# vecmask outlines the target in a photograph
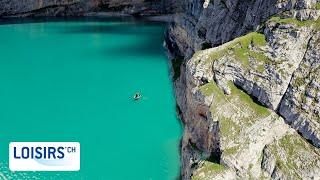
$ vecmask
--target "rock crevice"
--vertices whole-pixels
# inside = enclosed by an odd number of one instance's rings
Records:
[[[186,6],[186,13],[182,16],[176,18],[176,23],[169,28],[169,43],[174,44],[174,56],[185,57],[180,76],[175,82],[177,101],[182,113],[183,120],[186,125],[184,138],[193,139],[192,143],[197,149],[185,149],[191,144],[186,141],[182,140],[182,179],[315,179],[320,178],[319,139],[319,106],[320,92],[318,67],[320,60],[318,53],[319,37],[319,2],[310,0],[292,1],[256,1],[252,2],[232,1],[208,1],[202,2],[190,0]],[[210,160],[209,155],[210,150],[220,157]],[[211,124],[215,126],[214,131],[206,131]],[[199,114],[206,116],[205,120]],[[212,143],[216,146],[207,146]]]

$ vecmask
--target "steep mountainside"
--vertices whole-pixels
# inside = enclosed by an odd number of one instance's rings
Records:
[[[33,16],[79,16],[84,15],[91,12],[117,12],[125,14],[136,15],[155,15],[172,13],[179,10],[180,6],[178,4],[179,1],[171,0],[0,0],[0,16],[18,17]]]
[[[229,41],[246,33],[256,30],[260,27],[262,22],[264,22],[274,15],[281,12],[287,12],[289,16],[294,17],[300,20],[311,19],[316,18],[319,14],[315,6],[317,0],[256,0],[252,1],[244,0],[188,0],[180,5],[183,6],[185,13],[179,14],[176,18],[176,23],[171,28],[170,38],[175,44],[177,48],[175,51],[180,51],[181,54],[190,58],[195,51],[217,46]]]
[[[185,127],[182,143],[182,179],[320,179],[320,90],[319,82],[320,48],[320,10],[320,3],[315,0],[260,0],[253,1],[231,0],[218,0],[194,1],[190,0],[186,6],[186,13],[176,17],[176,22],[170,26],[167,41],[167,45],[174,63],[178,64],[181,59],[185,59],[180,69],[175,68],[175,81],[177,100]]]

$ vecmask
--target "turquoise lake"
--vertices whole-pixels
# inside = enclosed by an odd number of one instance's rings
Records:
[[[79,20],[63,20],[4,24],[0,25],[0,173],[0,179],[68,179],[153,180],[169,180],[179,178],[179,141],[182,131],[181,125],[176,116],[175,103],[167,59],[163,47],[164,24],[156,23],[139,22],[131,20],[104,20],[83,19]],[[81,142],[81,170],[77,172],[11,172],[8,168],[8,150],[9,142],[20,142]],[[135,92],[141,92],[143,98],[135,102],[132,98]]]

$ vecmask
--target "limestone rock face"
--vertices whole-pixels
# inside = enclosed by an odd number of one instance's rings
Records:
[[[180,8],[180,2],[175,0],[156,0],[152,1],[140,0],[0,0],[0,16],[10,17],[39,16],[79,16],[84,15],[91,12],[118,12],[123,14],[138,15],[155,15],[172,13],[178,11]]]
[[[177,15],[175,24],[170,29],[174,35],[173,41],[179,44],[179,49],[175,49],[189,59],[195,51],[217,46],[227,42],[248,32],[253,31],[260,27],[261,23],[269,19],[272,15],[284,12],[291,16],[295,16],[299,19],[307,19],[314,18],[319,15],[314,8],[316,0],[257,0],[253,1],[241,0],[207,0],[203,1],[195,0],[187,0],[187,2],[183,4],[186,13]],[[183,36],[188,38],[179,37]]]
[[[266,175],[275,179],[319,179],[320,161],[320,150],[317,148],[315,148],[298,135],[294,133],[293,134],[289,134],[274,142],[266,146],[263,151],[262,164],[262,168],[265,172]]]
[[[225,94],[223,90],[219,87],[213,79],[214,73],[211,64],[205,61],[214,53],[216,49],[212,49],[212,51],[207,50],[198,53],[190,60],[186,64],[185,74],[181,76],[177,83],[185,76],[186,83],[184,100],[185,106],[179,106],[186,109],[182,109],[182,117],[186,125],[182,143],[182,165],[183,163],[182,175],[183,179],[267,179],[320,178],[319,170],[320,166],[320,158],[319,149],[311,145],[304,139],[293,129],[285,123],[284,119],[271,110],[264,107],[256,103],[249,95],[239,88],[230,80],[226,85],[230,90],[229,94]],[[205,60],[200,64],[199,59]],[[295,176],[298,172],[299,176]]]
[[[277,109],[282,97],[286,90],[291,78],[292,73],[297,69],[303,57],[306,50],[306,46],[310,38],[312,29],[308,27],[295,28],[295,25],[288,24],[284,25],[269,26],[269,23],[264,30],[264,34],[249,34],[227,44],[230,45],[221,51],[228,51],[220,57],[211,57],[214,58],[218,58],[213,63],[214,78],[217,82],[226,92],[231,91],[224,85],[230,80],[243,89],[249,94],[257,99],[262,104],[274,110]],[[250,41],[251,40],[248,45],[246,41]]]
[[[190,0],[187,4],[185,13],[176,18],[176,23],[170,26],[166,44],[173,57],[185,57],[180,76],[175,82],[177,102],[180,109],[180,114],[185,124],[185,131],[182,142],[182,179],[320,179],[320,153],[319,102],[320,88],[319,73],[320,57],[319,36],[320,19],[319,2],[306,0],[294,1],[195,1]]]
[[[56,1],[48,0],[22,0],[24,1],[18,0],[0,0],[0,16],[21,16],[44,15],[56,16],[61,15],[66,15],[66,16],[70,15],[82,14],[84,10],[85,12],[84,6],[82,1],[78,0],[54,0]]]
[[[185,127],[182,143],[181,151],[182,155],[182,169],[183,177],[190,177],[191,173],[190,169],[202,159],[210,156],[219,158],[220,154],[219,144],[218,123],[212,120],[211,116],[210,107],[213,97],[209,97],[198,91],[195,87],[197,87],[193,84],[197,82],[191,78],[185,78],[190,81],[186,83],[188,88],[182,87],[185,91],[185,92],[177,92],[177,98],[179,98],[179,108],[183,111],[182,118],[186,126]],[[183,85],[181,82],[177,82],[176,86]]]
[[[298,69],[294,73],[288,89],[284,97],[279,110],[280,113],[292,127],[296,129],[307,139],[311,141],[318,147],[320,147],[320,32],[317,32],[315,36],[310,40],[307,51]]]

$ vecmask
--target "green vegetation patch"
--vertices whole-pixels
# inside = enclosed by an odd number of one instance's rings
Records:
[[[317,22],[313,20],[309,20],[301,21],[294,18],[282,18],[278,16],[275,16],[268,20],[270,21],[267,22],[272,22],[280,24],[290,24],[295,25],[299,27],[310,26],[314,25]]]
[[[270,110],[254,102],[254,100],[246,93],[236,87],[233,83],[229,83],[229,88],[230,86],[232,96],[235,96],[239,97],[240,102],[245,103],[244,106],[249,108],[254,111],[252,115],[256,117],[265,117],[269,115],[270,115]]]
[[[320,10],[320,2],[317,2],[315,6],[316,11],[317,10]]]
[[[229,118],[221,117],[219,120],[220,134],[221,132],[222,136],[227,137],[231,139],[235,137],[233,136],[240,134],[241,128],[240,126],[231,119]]]
[[[305,20],[301,21],[297,19],[293,18],[282,18],[278,16],[275,16],[271,18],[266,22],[272,22],[280,24],[290,24],[294,25],[298,27],[313,27],[315,30],[319,31],[320,29],[320,18],[319,18],[316,20]],[[319,1],[316,5],[316,9],[320,10],[320,4]]]
[[[275,63],[270,58],[266,56],[264,52],[261,48],[267,44],[266,38],[264,34],[256,32],[252,32],[245,35],[241,37],[235,39],[226,44],[221,46],[214,50],[209,54],[209,58],[205,59],[204,62],[206,64],[212,63],[213,61],[221,59],[223,57],[231,57],[235,60],[241,63],[242,67],[246,69],[251,69],[263,74],[265,70],[265,65]],[[282,18],[278,16],[271,17],[267,22],[268,23],[272,22],[280,24],[290,24],[295,25],[299,27],[310,26],[314,27],[320,30],[320,19],[316,20],[309,20],[301,21],[294,18]],[[198,51],[195,55],[196,56],[200,55]],[[196,63],[196,64],[200,63],[201,59]]]
[[[224,94],[222,90],[215,84],[217,83],[211,82],[208,83],[200,87],[200,91],[206,96],[209,96],[213,94],[216,96],[222,97]]]
[[[305,79],[301,77],[296,77],[293,82],[292,85],[295,87],[299,87],[305,85]]]
[[[226,47],[213,52],[209,55],[211,57],[204,63],[208,63],[219,59],[223,57],[224,56],[228,56],[232,57],[236,60],[241,63],[243,67],[248,69],[251,68],[250,64],[250,59],[254,59],[254,61],[260,63],[260,64],[271,63],[271,60],[266,56],[265,56],[263,52],[255,51],[251,49],[254,48],[258,49],[263,46],[267,44],[265,37],[265,35],[257,32],[253,32],[243,36],[235,39],[229,43]],[[262,66],[257,70],[260,72],[264,70],[264,66]]]
[[[302,168],[306,168],[310,165],[313,166],[313,162],[314,163],[319,160],[319,150],[315,148],[304,140],[300,136],[296,134],[291,134],[293,135],[287,135],[282,138],[277,142],[279,143],[273,143],[270,147],[272,154],[275,156],[276,160],[276,164],[280,170],[290,177],[293,178],[302,178],[296,173],[297,171],[295,170]],[[306,158],[306,153],[315,157],[317,158],[309,157],[311,161],[310,164],[305,164],[301,164],[300,159],[302,158]],[[280,154],[284,152],[283,151],[285,152],[286,156],[285,158],[280,156]]]
[[[224,150],[224,154],[227,155],[225,154],[230,155],[237,153],[237,152],[240,148],[240,146],[235,146]]]
[[[215,82],[210,82],[200,87],[200,91],[207,96],[213,95],[213,102],[210,109],[215,118],[217,118],[219,122],[219,127],[221,138],[227,141],[231,141],[235,142],[235,145],[222,151],[224,155],[230,155],[234,154],[239,151],[242,145],[247,145],[247,143],[243,143],[245,139],[239,139],[239,136],[242,130],[251,126],[254,122],[258,120],[266,117],[271,114],[270,110],[254,102],[254,100],[247,94],[238,88],[231,82],[228,84],[231,90],[231,95],[225,95],[221,89],[217,86]]]
[[[246,116],[252,117],[250,119],[262,118],[270,115],[270,110],[254,102],[254,100],[246,93],[239,89],[231,82],[228,85],[231,90],[231,95],[225,95],[221,89],[217,86],[215,82],[210,82],[200,87],[200,91],[206,96],[214,95],[214,102],[212,106],[211,107],[211,111],[216,112],[217,112],[217,108],[221,108],[222,105],[227,105],[229,111],[233,109],[232,113],[237,113],[238,110],[245,109],[249,109],[250,114],[246,114]],[[229,126],[234,126],[234,124],[230,123],[227,117],[221,116],[220,118],[222,125],[226,125],[226,134],[228,134],[227,129],[229,129]],[[222,113],[214,113],[214,114],[220,116],[218,115]],[[224,126],[220,128],[224,129]]]
[[[194,175],[192,176],[192,180],[200,180],[204,178],[201,175],[209,176],[211,174],[218,174],[226,170],[226,166],[225,168],[224,166],[219,164],[206,161],[205,161],[201,167],[197,170],[196,171]]]
[[[251,33],[250,33],[241,37],[237,38],[230,42],[230,43],[227,47],[222,49],[215,52],[210,55],[211,59],[214,60],[221,58],[223,55],[230,54],[234,54],[238,55],[241,54],[241,56],[247,56],[248,54],[250,44],[251,45],[258,47],[266,45],[265,35],[257,32],[253,32]]]

